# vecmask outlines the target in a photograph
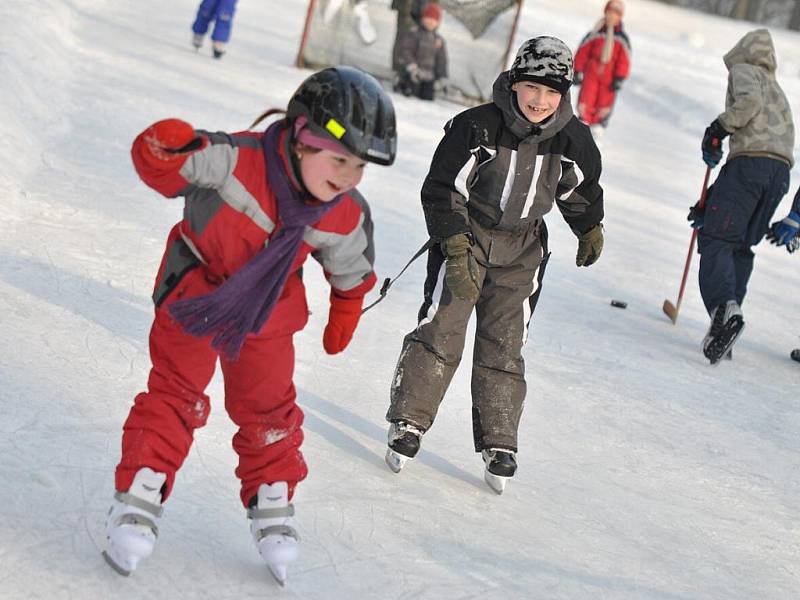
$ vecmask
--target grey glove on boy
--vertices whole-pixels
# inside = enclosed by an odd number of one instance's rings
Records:
[[[472,254],[470,237],[464,233],[459,233],[444,239],[441,243],[441,249],[446,258],[445,283],[455,297],[473,303],[477,301],[480,293],[478,285],[478,269],[477,262]]]
[[[601,254],[603,246],[603,227],[601,222],[578,237],[578,249],[576,257],[576,266],[589,266],[595,262]]]

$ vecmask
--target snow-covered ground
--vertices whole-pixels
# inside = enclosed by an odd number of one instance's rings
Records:
[[[113,492],[113,469],[119,457],[121,426],[134,396],[146,383],[152,283],[168,229],[181,216],[181,203],[159,197],[139,182],[129,162],[128,147],[138,131],[159,118],[178,116],[207,129],[242,130],[266,107],[283,105],[306,73],[292,67],[306,7],[305,0],[241,0],[229,54],[219,63],[189,49],[189,27],[197,1],[9,0],[0,4],[0,123],[0,550],[0,598],[127,598],[478,599],[789,599],[800,594],[800,410],[797,391],[800,366],[787,356],[799,339],[800,260],[765,244],[761,245],[744,310],[748,326],[731,362],[711,369],[699,352],[707,321],[696,285],[696,257],[678,325],[673,326],[660,311],[663,299],[675,300],[690,235],[684,216],[699,194],[704,168],[698,152],[703,129],[723,107],[726,74],[721,57],[750,26],[643,0],[629,0],[626,21],[634,49],[634,68],[604,142],[607,244],[598,264],[589,269],[574,268],[575,241],[555,210],[550,219],[553,254],[525,356],[530,391],[521,429],[520,471],[503,496],[494,496],[482,481],[482,463],[471,447],[468,354],[416,461],[396,476],[383,463],[389,384],[403,335],[415,325],[424,271],[418,262],[364,320],[346,354],[329,358],[320,347],[328,294],[324,280],[313,264],[306,270],[313,320],[297,338],[299,401],[306,413],[305,455],[311,471],[295,497],[303,552],[282,592],[271,579],[252,545],[233,472],[232,427],[224,412],[221,379],[211,384],[213,411],[208,426],[199,433],[166,510],[155,555],[131,578],[119,578],[101,559],[104,517]],[[460,107],[396,97],[401,153],[392,169],[370,166],[361,189],[374,207],[379,276],[395,275],[426,237],[417,193],[443,124]],[[601,13],[601,0],[537,0],[526,3],[517,39],[553,33],[574,46]],[[800,120],[800,34],[775,30],[782,83]],[[609,306],[612,297],[629,302],[625,312]]]

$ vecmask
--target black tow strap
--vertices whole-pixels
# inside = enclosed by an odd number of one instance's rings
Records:
[[[362,315],[383,300],[392,284],[399,279],[412,263],[437,243],[437,240],[431,238],[420,248],[408,262],[398,275],[393,278],[386,278],[381,286],[379,298],[370,304],[362,310]]]

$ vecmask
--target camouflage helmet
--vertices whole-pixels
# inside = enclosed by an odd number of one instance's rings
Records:
[[[305,116],[313,133],[338,143],[363,160],[383,165],[392,165],[396,155],[397,137],[394,108],[391,99],[378,82],[371,75],[352,67],[340,66],[322,70],[308,77],[295,92],[287,107],[287,118],[292,122],[300,116]]]
[[[543,84],[565,94],[572,84],[574,71],[572,52],[562,40],[549,36],[540,36],[524,42],[518,51],[510,71],[511,82],[530,81]]]

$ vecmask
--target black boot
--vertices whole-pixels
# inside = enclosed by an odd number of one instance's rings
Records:
[[[513,477],[516,471],[517,465],[514,452],[503,450],[485,450],[483,453],[487,470],[492,474],[504,477]]]
[[[482,457],[486,466],[484,474],[484,479],[491,489],[498,494],[502,494],[508,480],[513,477],[516,471],[517,465],[514,452],[503,449],[486,449],[482,451]]]
[[[414,458],[418,452],[420,448],[421,437],[423,432],[414,426],[401,421],[399,422],[391,422],[388,433],[388,447],[385,459],[387,464],[393,472],[398,473],[403,467],[406,462]]]

